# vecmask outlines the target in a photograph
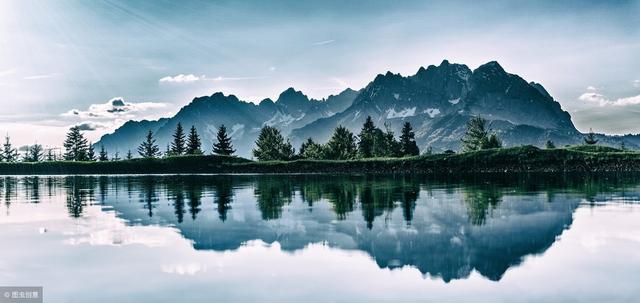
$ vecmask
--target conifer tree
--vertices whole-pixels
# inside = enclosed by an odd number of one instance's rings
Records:
[[[16,162],[18,159],[18,154],[17,149],[13,148],[12,144],[11,144],[9,135],[5,135],[5,142],[3,145],[2,153],[2,157],[1,157],[4,162]]]
[[[549,140],[547,140],[545,144],[545,148],[548,149],[554,149],[555,147],[555,145],[553,141]]]
[[[88,147],[88,143],[82,134],[78,125],[71,127],[63,144],[66,150],[64,158],[69,161],[83,161],[87,160]]]
[[[54,153],[52,148],[49,148],[47,152],[46,161],[55,161],[56,159],[56,157]]]
[[[129,149],[126,156],[126,159],[129,160],[133,159],[133,156],[131,150]]]
[[[229,138],[225,126],[221,125],[218,130],[217,137],[217,141],[213,147],[213,153],[220,155],[231,155],[236,152],[233,148],[231,141],[231,138]]]
[[[29,146],[24,160],[27,162],[38,162],[42,160],[44,155],[43,149],[42,145],[36,143],[36,144]]]
[[[395,138],[394,132],[391,129],[389,125],[385,124],[385,127],[386,131],[384,135],[384,156],[389,157],[396,157],[400,156],[401,152],[401,146],[400,144]]]
[[[411,124],[409,122],[405,122],[402,129],[400,139],[401,152],[400,152],[402,156],[415,156],[420,154],[419,149],[415,140],[415,135],[412,128]]]
[[[332,136],[326,145],[326,158],[336,160],[343,160],[352,159],[356,157],[357,151],[356,140],[354,134],[346,128],[340,125],[334,131]]]
[[[256,142],[256,147],[253,151],[254,156],[260,161],[283,160],[289,160],[293,158],[295,151],[288,140],[285,141],[279,130],[274,127],[268,126],[264,126],[261,130],[259,137]]]
[[[176,127],[175,131],[173,135],[173,140],[171,144],[171,151],[172,155],[177,155],[175,156],[183,155],[185,152],[185,136],[183,128],[181,124],[182,123],[178,123]]]
[[[157,157],[160,153],[159,148],[156,144],[156,140],[153,138],[153,134],[151,130],[149,130],[146,136],[146,140],[142,142],[138,148],[138,153],[144,158],[153,158]]]
[[[599,140],[596,137],[595,133],[594,133],[591,128],[589,132],[585,137],[584,140],[585,144],[589,145],[593,145],[597,144]]]
[[[498,138],[496,134],[491,134],[484,144],[483,143],[482,149],[498,148],[502,148],[502,143],[500,139]]]
[[[119,155],[119,151],[116,150],[116,151],[112,159],[112,161],[117,161],[121,160],[121,159]]]
[[[373,156],[374,140],[376,128],[372,120],[371,116],[367,116],[366,120],[363,126],[359,135],[358,149],[358,153],[360,157],[365,158],[369,158]]]
[[[467,123],[467,130],[463,136],[461,140],[463,147],[463,151],[473,151],[478,150],[483,148],[483,144],[488,140],[488,132],[486,126],[487,121],[480,117],[472,117]]]
[[[191,155],[199,155],[203,154],[202,150],[201,149],[201,142],[195,126],[191,126],[190,132],[188,136],[186,150],[186,154]]]
[[[96,159],[96,157],[93,145],[91,142],[88,144],[87,157],[87,161],[95,161]]]
[[[299,157],[306,159],[326,159],[325,151],[325,147],[322,145],[315,142],[309,137],[305,142],[302,143],[299,152]]]
[[[109,160],[107,150],[105,149],[103,145],[101,145],[101,149],[100,151],[98,160],[101,161],[107,161]]]

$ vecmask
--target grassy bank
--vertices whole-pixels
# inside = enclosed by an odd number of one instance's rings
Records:
[[[530,146],[484,150],[466,153],[429,155],[405,158],[381,158],[343,161],[313,160],[280,161],[258,162],[237,157],[215,156],[185,156],[160,159],[139,159],[105,162],[70,162],[66,161],[29,163],[0,163],[0,174],[140,174],[163,173],[505,173],[530,172],[640,172],[640,153],[596,146],[582,146],[545,150]]]

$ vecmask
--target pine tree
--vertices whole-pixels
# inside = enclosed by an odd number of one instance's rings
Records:
[[[283,160],[289,160],[293,158],[295,152],[289,140],[285,141],[279,130],[274,127],[266,126],[261,129],[259,137],[256,142],[256,147],[253,151],[254,156],[260,161]]]
[[[47,152],[46,161],[55,161],[56,159],[56,157],[54,153],[52,148],[49,148]]]
[[[591,128],[589,132],[585,137],[584,140],[585,144],[589,145],[593,145],[597,144],[599,140],[596,137],[595,133],[594,133]]]
[[[156,140],[153,138],[153,134],[151,130],[149,130],[146,136],[146,140],[142,142],[138,148],[138,153],[144,158],[153,158],[157,157],[160,153],[159,148],[156,144]]]
[[[129,149],[126,156],[126,159],[129,160],[133,159],[133,156],[131,150]]]
[[[400,152],[402,156],[415,156],[419,155],[419,149],[415,140],[415,135],[409,122],[405,122],[402,129],[400,139],[401,152]]]
[[[3,145],[2,156],[2,160],[6,162],[16,162],[18,159],[18,154],[17,149],[13,148],[13,147],[10,141],[10,138],[7,134],[5,137],[5,142]]]
[[[119,157],[119,153],[120,152],[116,151],[112,159],[112,161],[117,161],[121,160],[120,155]]]
[[[214,144],[213,149],[213,153],[220,155],[231,155],[236,152],[233,148],[231,141],[227,134],[226,127],[223,125],[221,125],[218,130],[217,137],[217,143]]]
[[[482,149],[501,148],[502,148],[502,143],[500,139],[498,138],[496,134],[491,134],[484,144],[482,145]]]
[[[101,149],[100,151],[98,160],[101,161],[109,161],[108,154],[106,150],[103,145],[101,145]]]
[[[88,146],[87,155],[87,160],[90,161],[96,161],[96,157],[94,149],[93,144],[90,142]]]
[[[175,131],[173,135],[173,140],[171,144],[171,151],[172,155],[174,155],[179,156],[184,154],[185,150],[185,136],[183,128],[181,124],[182,123],[178,123]]]
[[[188,136],[186,150],[186,154],[191,155],[199,155],[203,154],[202,150],[201,149],[201,142],[195,126],[191,126],[190,132]]]
[[[461,139],[463,147],[463,151],[473,151],[477,150],[482,149],[483,145],[488,139],[488,132],[486,126],[487,121],[480,117],[472,117],[467,123],[467,130]]]
[[[87,140],[85,139],[80,130],[79,126],[71,127],[63,144],[66,150],[64,158],[69,161],[83,161],[87,160],[88,144]]]
[[[325,151],[325,147],[322,145],[315,142],[309,137],[306,142],[303,142],[300,148],[299,153],[299,157],[306,159],[326,159]]]
[[[358,149],[358,153],[360,157],[365,158],[369,158],[373,156],[374,143],[374,139],[376,128],[372,120],[371,116],[367,116],[366,120],[363,126],[359,135]]]
[[[357,151],[356,140],[354,135],[346,128],[340,125],[334,131],[332,136],[326,145],[326,158],[336,160],[343,160],[352,159],[356,157]]]
[[[548,149],[554,149],[556,148],[554,142],[550,140],[547,140],[545,144],[545,148]]]
[[[400,142],[398,142],[395,138],[394,132],[391,129],[389,125],[385,124],[385,128],[386,130],[384,139],[385,145],[385,151],[384,156],[389,157],[397,157],[401,156],[401,147]]]
[[[36,143],[36,144],[33,145],[28,147],[27,153],[25,157],[25,161],[28,162],[38,162],[42,160],[44,155],[43,149],[42,145]]]

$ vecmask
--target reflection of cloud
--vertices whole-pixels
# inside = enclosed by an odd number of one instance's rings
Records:
[[[161,270],[165,273],[175,274],[182,275],[194,275],[199,272],[203,272],[206,271],[206,267],[199,263],[189,263],[187,264],[178,264],[162,265]]]
[[[201,76],[196,76],[192,74],[178,74],[180,75],[172,76],[167,76],[160,79],[159,82],[164,83],[186,83],[195,82],[204,79],[204,76],[200,77]]]
[[[329,40],[327,40],[315,42],[311,45],[317,46],[329,44],[335,42],[335,40],[331,39]]]
[[[134,114],[142,113],[149,110],[162,109],[166,107],[167,103],[147,102],[135,103],[129,102],[125,102],[122,97],[116,97],[105,103],[99,104],[93,104],[89,106],[88,110],[84,111],[76,109],[73,109],[61,115],[68,117],[77,117],[82,119],[101,118],[116,118],[120,117],[127,118],[133,118]]]
[[[592,90],[584,93],[577,99],[587,102],[596,103],[600,106],[624,106],[640,104],[640,95],[616,99],[617,100],[611,100],[605,96]]]

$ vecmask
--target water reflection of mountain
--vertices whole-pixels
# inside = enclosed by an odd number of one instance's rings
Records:
[[[258,239],[268,243],[279,242],[283,251],[301,250],[311,243],[324,243],[332,247],[366,252],[383,268],[414,266],[424,274],[440,277],[446,281],[467,277],[474,270],[492,280],[499,280],[509,268],[519,264],[525,256],[544,252],[572,222],[572,214],[582,200],[595,201],[602,196],[622,192],[628,195],[637,195],[636,191],[625,189],[636,183],[615,178],[575,178],[543,179],[529,178],[479,179],[460,179],[454,182],[415,177],[255,176],[122,176],[118,177],[66,177],[24,178],[22,189],[35,203],[42,194],[65,193],[69,216],[79,217],[87,203],[101,203],[106,210],[111,210],[131,224],[175,226],[185,238],[192,240],[195,248],[223,251],[236,249],[248,241]],[[20,180],[8,176],[0,184],[5,191],[4,200],[8,206]]]

